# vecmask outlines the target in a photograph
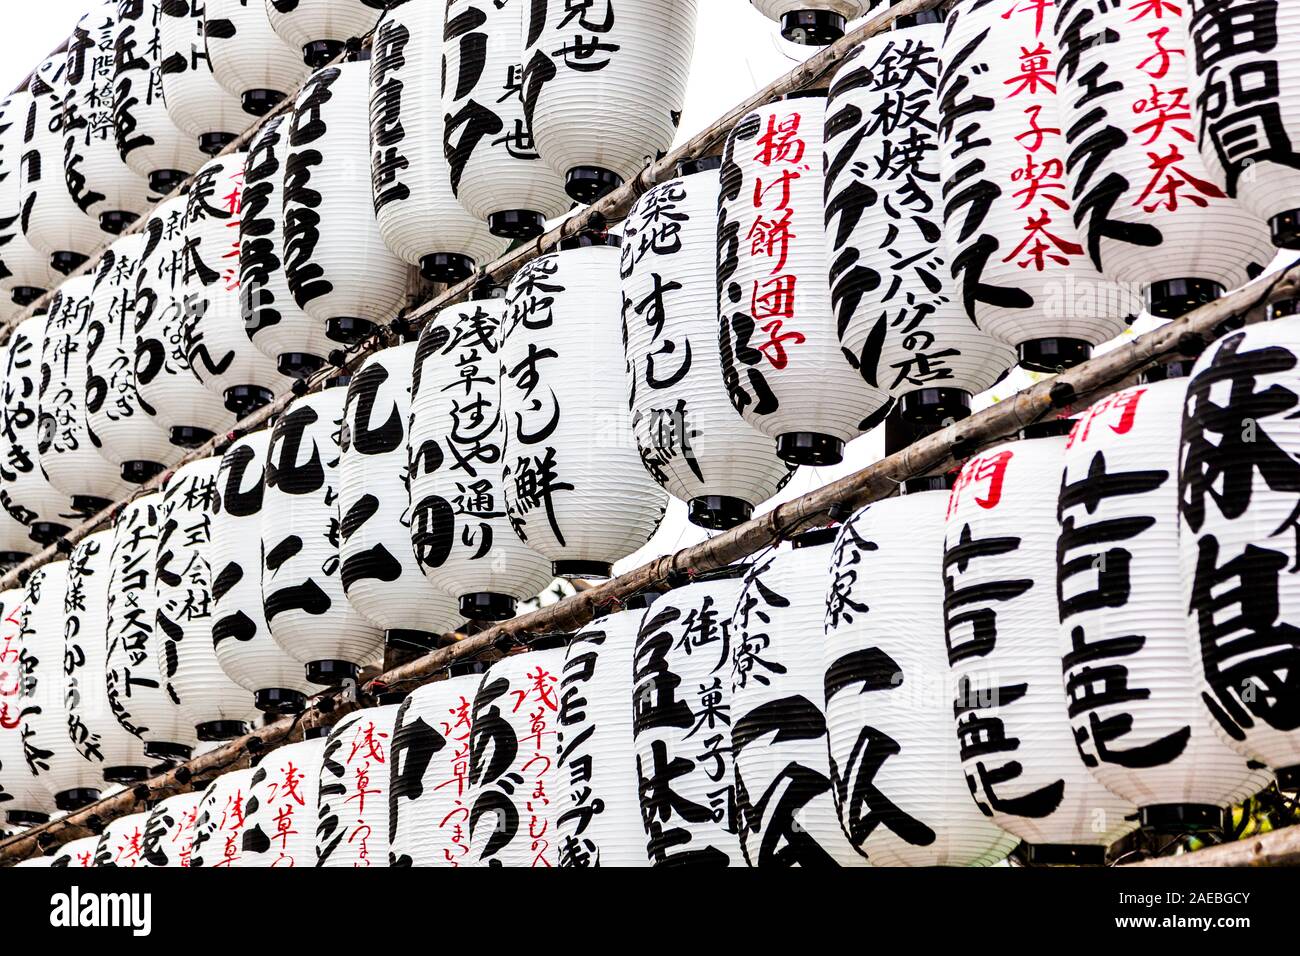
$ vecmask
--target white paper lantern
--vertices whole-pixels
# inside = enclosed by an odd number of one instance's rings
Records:
[[[20,564],[36,550],[29,536],[28,528],[22,524],[7,511],[0,507],[0,567],[10,569]]]
[[[409,264],[418,265],[423,276],[432,281],[459,283],[504,252],[508,241],[491,236],[486,225],[468,214],[454,196],[444,149],[444,121],[441,104],[444,9],[439,4],[405,3],[385,12],[375,30],[371,68],[370,100],[372,193],[381,236],[390,249]],[[438,90],[439,96],[426,96],[427,90]]]
[[[271,432],[265,429],[239,439],[225,451],[218,474],[216,511],[213,517],[209,560],[212,568],[212,635],[219,666],[229,678],[252,694],[256,708],[270,714],[297,713],[305,707],[305,697],[315,689],[305,678],[302,665],[283,651],[272,639],[262,603],[263,565],[261,527],[265,488],[264,473]]]
[[[731,618],[742,588],[741,569],[733,569],[729,576],[694,583],[668,593],[645,611],[634,650],[632,708],[641,812],[647,839],[648,858],[653,866],[725,867],[744,863],[738,838],[731,728]]]
[[[283,246],[288,285],[298,305],[321,324],[333,340],[350,344],[374,332],[374,324],[387,324],[406,303],[410,268],[384,245],[376,217],[370,183],[369,65],[364,62],[349,62],[316,71],[300,91],[288,127],[288,154],[285,164],[283,200]]]
[[[1063,463],[1065,437],[1046,437],[997,446],[967,461],[953,489],[948,510],[943,565],[945,627],[949,662],[956,682],[953,710],[965,776],[977,804],[996,824],[1025,841],[1030,863],[1102,863],[1106,847],[1135,827],[1135,807],[1110,793],[1090,775],[1076,747],[1068,713],[1056,636],[1058,625],[1055,579],[1057,563],[1056,495]]]
[[[548,868],[558,865],[559,832],[557,827],[563,784],[556,759],[559,695],[558,684],[565,653],[562,639],[533,641],[534,651],[505,657],[489,666],[475,695],[471,717],[468,830],[470,837],[469,865]]]
[[[273,639],[285,652],[306,666],[307,679],[315,684],[333,686],[346,679],[356,680],[360,669],[383,660],[383,632],[348,604],[340,573],[339,437],[343,422],[345,390],[335,387],[296,400],[275,423],[267,455],[265,492],[261,520],[263,562],[262,594],[265,613]]]
[[[149,814],[146,823],[139,865],[148,867],[189,868],[191,859],[199,814],[199,807],[204,795],[202,789],[193,792],[180,794],[161,801]]]
[[[163,4],[160,34],[162,53],[162,87],[167,110],[176,126],[196,139],[199,149],[205,154],[216,155],[250,125],[252,117],[243,111],[240,99],[221,86],[214,76],[204,38],[204,0],[168,0]]]
[[[27,858],[15,864],[16,867],[43,868],[52,867],[56,858],[52,855]]]
[[[49,255],[31,244],[23,230],[23,208],[21,182],[25,151],[24,140],[28,119],[33,110],[33,96],[28,90],[12,94],[0,104],[0,289],[8,293],[1,298],[19,308],[29,305],[42,295],[45,290],[57,284],[58,275],[52,268]]]
[[[116,818],[109,822],[101,835],[97,845],[94,860],[94,867],[134,868],[147,866],[143,858],[145,835],[150,815],[149,810]]]
[[[480,662],[452,663],[450,678],[418,687],[400,706],[392,735],[389,831],[390,867],[457,867],[469,864],[470,840],[469,772],[472,705],[486,665]]]
[[[316,865],[322,867],[387,867],[389,862],[388,830],[391,794],[390,774],[394,727],[399,705],[394,704],[357,711],[343,718],[331,731],[324,748],[319,778],[318,819],[315,836]]]
[[[281,373],[301,378],[322,368],[338,344],[328,337],[325,326],[301,310],[289,290],[284,258],[283,229],[283,205],[285,162],[289,150],[287,117],[277,116],[264,125],[250,144],[246,165],[240,232],[240,292],[247,332],[255,347],[275,361]]]
[[[190,367],[185,340],[186,315],[185,306],[186,233],[185,218],[188,196],[166,200],[151,213],[143,231],[147,238],[138,279],[135,305],[137,342],[136,387],[142,411],[178,445],[186,449],[200,446],[217,432],[227,430],[235,421],[235,414],[226,409],[222,398],[204,387]]]
[[[95,855],[101,839],[101,835],[97,835],[70,841],[57,850],[50,865],[55,868],[90,868],[95,866]]]
[[[408,439],[412,538],[415,557],[435,590],[459,601],[460,613],[474,620],[500,620],[514,615],[517,600],[532,598],[552,581],[550,562],[524,544],[514,533],[507,515],[500,478],[505,425],[501,412],[499,347],[505,303],[501,300],[476,300],[444,309],[422,328],[413,371],[410,428]]]
[[[326,739],[322,736],[279,747],[266,755],[256,767],[248,785],[244,809],[245,816],[241,839],[241,854],[234,865],[240,867],[310,867],[316,864],[315,851],[318,810],[319,777]]]
[[[227,771],[215,779],[204,792],[198,806],[198,815],[190,850],[190,867],[227,868],[238,865],[242,854],[242,837],[247,818],[247,804],[255,769]]]
[[[564,180],[567,193],[578,202],[594,203],[664,155],[674,140],[683,109],[693,52],[697,11],[696,0],[613,0],[604,4],[532,3],[525,21],[523,95],[525,121],[543,158]]]
[[[27,763],[25,738],[22,729],[26,705],[23,701],[27,664],[22,651],[22,619],[25,613],[26,591],[20,587],[0,592],[0,718],[0,796],[0,812],[4,812],[8,823],[17,826],[37,825],[46,822],[50,813],[55,809],[52,796]]]
[[[826,592],[826,637],[824,647],[826,719],[835,802],[844,834],[866,863],[879,866],[988,866],[1004,858],[1018,841],[989,820],[971,798],[963,772],[952,716],[953,685],[945,650],[941,573],[947,494],[931,491],[881,501],[858,511],[839,533],[834,549]]]
[[[492,234],[519,240],[544,234],[547,220],[561,216],[571,205],[562,176],[540,155],[524,106],[525,26],[528,4],[515,0],[501,4],[490,0],[450,0],[445,9],[442,102],[445,156],[452,189],[462,207],[478,220],[487,223]],[[588,136],[599,133],[590,111],[593,99],[586,99],[588,115],[583,118]]]
[[[299,51],[283,42],[272,29],[264,0],[204,0],[204,32],[210,65],[216,80],[225,90],[239,98],[245,112],[258,116],[266,114],[296,90],[309,71]]]
[[[558,777],[561,791],[557,797],[558,862],[561,867],[644,867],[649,865],[638,790],[637,761],[633,728],[633,657],[643,611],[653,600],[648,596],[629,599],[620,609],[597,618],[578,632],[567,648],[559,686]]]
[[[719,176],[706,162],[701,170],[658,185],[638,201],[624,222],[620,264],[629,399],[633,428],[644,467],[673,496],[689,503],[691,522],[720,531],[749,519],[755,506],[772,497],[788,479],[791,469],[776,456],[772,441],[735,414],[721,376],[715,304],[717,294],[714,257]]]
[[[411,412],[412,369],[417,347],[413,342],[381,350],[368,358],[352,377],[348,387],[340,445],[342,454],[339,469],[339,507],[341,515],[340,577],[350,605],[363,616],[386,632],[386,643],[432,649],[462,621],[456,600],[435,590],[420,568],[413,549],[406,434]]]
[[[531,261],[511,280],[501,356],[502,416],[506,422],[502,472],[507,514],[520,539],[552,562],[555,575],[608,576],[613,563],[635,551],[650,539],[663,515],[667,498],[642,466],[631,431],[623,375],[622,345],[615,315],[620,309],[617,248],[598,244],[545,255]]]
[[[881,0],[751,0],[753,6],[766,17],[779,23],[783,37],[795,43],[822,46],[835,42],[845,34],[846,21],[864,16],[868,10],[877,5]]]
[[[127,166],[136,173],[147,178],[150,189],[159,194],[170,193],[203,164],[205,158],[193,136],[173,123],[163,98],[162,8],[167,0],[121,0],[118,7],[120,24],[116,37],[113,106],[114,127],[117,147]]]
[[[362,38],[373,29],[379,16],[391,0],[265,0],[267,15],[276,34],[289,46],[301,50],[304,61],[313,68],[321,67],[340,54],[351,40]]]
[[[823,93],[766,104],[741,120],[729,134],[724,154],[717,225],[717,283],[722,370],[732,404],[753,427],[777,441],[778,455],[794,464],[826,465],[840,462],[844,444],[885,419],[889,396],[864,382],[840,347],[831,302],[824,240],[821,155],[827,105]]]
[[[168,478],[164,495],[162,527],[159,532],[156,587],[159,667],[169,692],[181,701],[182,714],[194,725],[197,738],[202,741],[229,740],[247,733],[249,723],[257,716],[252,694],[226,676],[218,661],[214,644],[213,582],[216,575],[212,558],[214,525],[219,497],[218,473],[222,457],[207,457],[185,464]]]
[[[107,602],[107,654],[105,670],[109,702],[120,724],[143,741],[146,755],[161,760],[188,760],[196,741],[193,724],[182,713],[179,701],[159,668],[161,636],[157,626],[156,566],[159,536],[163,521],[163,496],[157,492],[138,497],[123,508],[114,527]]]
[[[1054,22],[1061,55],[1059,70],[1059,126],[1064,132],[1070,157],[1068,179],[1073,194],[1080,241],[1099,269],[1116,282],[1146,286],[1148,310],[1160,317],[1175,317],[1246,282],[1275,256],[1268,228],[1212,182],[1196,145],[1196,124],[1192,118],[1190,6],[1120,0],[1101,13],[1074,0],[1063,5]]]

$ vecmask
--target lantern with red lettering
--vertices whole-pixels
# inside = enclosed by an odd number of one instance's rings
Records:
[[[309,71],[299,51],[282,41],[272,28],[265,3],[258,0],[204,0],[204,36],[212,73],[223,89],[239,98],[245,112],[257,116],[265,115],[296,90]]]
[[[460,613],[473,620],[499,620],[513,616],[517,601],[534,597],[551,582],[551,563],[518,539],[506,514],[500,472],[505,425],[501,412],[499,351],[504,300],[477,299],[441,310],[422,330],[414,367],[409,436],[406,446],[409,458],[410,537],[415,557],[431,585],[441,594],[458,600]]]
[[[257,771],[253,768],[226,772],[219,776],[205,790],[199,803],[190,850],[190,867],[227,868],[238,865],[243,852],[242,839],[247,817],[247,802],[250,796],[251,782]]]
[[[349,41],[363,37],[373,29],[380,14],[389,4],[389,0],[265,0],[267,13],[272,27],[285,44],[302,51],[304,62],[312,68],[320,68],[343,52]]]
[[[145,837],[150,811],[146,810],[113,819],[106,825],[97,845],[94,860],[94,867],[134,868],[138,866],[147,866],[143,858]]]
[[[728,136],[721,176],[722,188],[717,221],[718,310],[723,377],[733,406],[755,429],[776,440],[779,457],[792,464],[827,465],[842,461],[844,444],[884,419],[889,396],[864,382],[841,349],[832,312],[824,238],[821,155],[826,112],[824,92],[794,97],[760,107],[736,124]]]
[[[26,588],[19,587],[0,592],[0,718],[0,793],[6,797],[0,805],[9,824],[16,826],[30,826],[44,823],[55,808],[52,796],[28,764],[22,727],[23,697],[25,682],[25,665],[22,654],[22,622],[25,614]]]
[[[760,13],[780,24],[782,37],[798,44],[822,46],[833,43],[845,34],[846,21],[864,16],[880,0],[751,0],[752,4]]]
[[[161,5],[160,37],[163,62],[161,72],[163,94],[168,112],[175,125],[194,138],[202,153],[215,156],[249,126],[252,117],[243,111],[240,99],[222,87],[216,80],[206,48],[204,33],[204,0],[169,0]]]
[[[143,838],[140,865],[150,867],[189,867],[191,859],[200,806],[204,793],[202,789],[169,797],[159,802],[148,815]]]
[[[1267,227],[1212,181],[1198,150],[1190,82],[1194,49],[1189,33],[1190,7],[1161,0],[1116,0],[1103,13],[1073,2],[1054,19],[1060,50],[1059,102],[1064,108],[1058,118],[1070,155],[1068,175],[1083,247],[1098,268],[1116,282],[1145,286],[1149,311],[1160,317],[1176,317],[1241,285],[1272,260],[1275,251]]]
[[[265,756],[253,772],[246,793],[240,857],[232,864],[238,867],[310,867],[316,864],[315,849],[318,818],[319,781],[328,727],[316,727],[307,732],[309,739],[279,747]]]
[[[343,718],[331,731],[325,743],[319,774],[318,822],[315,831],[315,865],[321,867],[385,867],[389,865],[388,835],[394,726],[399,708],[397,702],[360,710]]]
[[[22,218],[23,208],[21,182],[25,160],[24,140],[28,118],[35,107],[31,91],[19,91],[0,103],[0,287],[6,294],[0,297],[18,309],[24,308],[44,294],[45,290],[57,284],[58,275],[51,266],[49,255],[33,245],[24,233]]]
[[[102,834],[70,841],[56,850],[50,866],[57,868],[89,868],[95,866],[95,856]]]

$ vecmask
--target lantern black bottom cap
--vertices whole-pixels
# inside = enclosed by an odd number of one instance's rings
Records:
[[[1180,318],[1202,305],[1212,302],[1223,296],[1226,291],[1221,284],[1207,279],[1189,277],[1165,280],[1151,284],[1146,290],[1147,309],[1153,316],[1169,319]]]
[[[1293,765],[1288,767],[1277,768],[1275,772],[1277,782],[1279,789],[1290,792],[1295,792],[1300,791],[1300,765]]]
[[[1053,373],[1075,367],[1091,358],[1092,348],[1086,341],[1070,338],[1045,338],[1024,342],[1017,347],[1019,363],[1022,367],[1031,371]]]
[[[105,767],[102,776],[106,782],[114,784],[127,785],[141,782],[148,779],[151,773],[150,768],[143,766],[128,766]]]
[[[278,716],[296,714],[302,712],[306,708],[307,698],[304,693],[284,688],[265,688],[257,690],[254,694],[254,705],[257,710],[265,714]]]
[[[1139,808],[1139,822],[1143,828],[1164,834],[1224,832],[1228,814],[1224,808],[1212,805],[1194,804],[1163,804]]]
[[[209,156],[216,156],[237,138],[237,134],[226,132],[210,132],[199,135],[198,142],[200,151]]]
[[[303,380],[326,366],[326,358],[308,353],[294,353],[282,353],[277,356],[277,369],[281,374]]]
[[[753,505],[742,499],[726,496],[700,496],[691,500],[688,505],[688,519],[694,525],[712,530],[727,530],[749,520],[753,512]]]
[[[491,234],[498,237],[517,240],[534,238],[541,235],[545,232],[546,217],[537,211],[517,209],[499,211],[488,215],[488,229]]]
[[[515,615],[517,604],[516,599],[508,595],[490,592],[475,592],[459,596],[459,613],[471,621],[496,621],[507,620]]]
[[[179,186],[188,178],[188,174],[182,170],[176,169],[161,169],[152,171],[148,177],[149,186],[152,191],[164,195],[169,194]]]
[[[833,43],[844,36],[846,25],[845,16],[830,11],[820,10],[805,10],[786,13],[781,18],[781,34],[786,40],[804,45],[823,46]]]
[[[244,111],[253,116],[265,116],[285,99],[286,94],[280,91],[268,89],[254,89],[243,92],[241,96],[241,104]]]
[[[822,466],[839,464],[843,459],[845,442],[830,435],[808,432],[793,432],[780,435],[777,440],[777,454],[780,459],[790,464],[813,466]]]
[[[11,299],[14,304],[23,307],[29,306],[44,294],[46,290],[37,287],[27,286],[16,286],[11,291]]]
[[[1292,250],[1300,250],[1300,209],[1293,209],[1277,214],[1268,221],[1272,232],[1272,241],[1277,248]]]
[[[598,561],[567,560],[553,562],[553,573],[556,577],[571,578],[608,578],[612,576],[612,564]]]
[[[428,281],[454,284],[464,281],[473,275],[475,267],[474,260],[467,256],[450,253],[436,253],[422,257],[419,266],[420,275]]]
[[[1300,298],[1290,298],[1276,302],[1269,306],[1268,315],[1269,320],[1273,320],[1293,316],[1300,314]]]
[[[165,466],[157,462],[142,460],[131,460],[123,463],[120,470],[121,476],[124,481],[134,484],[143,484],[165,471]]]
[[[33,811],[15,810],[9,810],[6,815],[6,819],[10,824],[18,826],[36,826],[49,822],[49,815]]]
[[[0,553],[0,567],[8,569],[16,566],[32,556],[29,553],[17,551],[4,551]],[[37,543],[45,544],[46,542],[37,541]]]
[[[80,515],[87,517],[91,517],[111,507],[113,503],[110,499],[87,495],[73,495],[72,500],[73,510]]]
[[[363,319],[351,317],[333,317],[327,321],[326,332],[328,338],[349,345],[354,344],[373,334],[375,327],[374,323]]]
[[[50,258],[51,268],[64,275],[68,275],[88,261],[89,257],[83,254],[69,251],[59,251],[52,254]]]
[[[29,527],[29,537],[36,543],[47,546],[53,544],[60,538],[66,535],[70,530],[69,526],[52,522],[33,522]]]
[[[1100,845],[1086,844],[1024,844],[1025,861],[1031,866],[1104,866],[1106,848]]]
[[[55,805],[60,811],[69,812],[79,810],[97,801],[101,794],[101,790],[90,788],[76,788],[58,792],[54,798]]]
[[[203,742],[226,741],[242,737],[248,733],[248,726],[244,721],[234,720],[217,720],[196,724],[195,729],[197,739]]]
[[[240,385],[226,389],[224,396],[224,404],[226,408],[240,418],[244,417],[271,403],[275,397],[269,389],[258,386]]]
[[[313,69],[318,69],[326,65],[333,60],[346,49],[347,45],[346,41],[336,40],[318,40],[304,45],[302,49],[304,62]]]
[[[139,218],[138,214],[121,210],[103,212],[99,216],[99,223],[102,230],[114,235],[118,235]]]
[[[430,651],[444,644],[444,638],[442,634],[411,629],[387,629],[384,636],[385,646],[389,648],[425,651]]]
[[[903,395],[899,401],[898,414],[905,423],[936,429],[952,422],[963,420],[971,415],[971,395],[968,391],[952,388],[923,388]]]
[[[592,204],[622,186],[624,181],[621,176],[609,170],[593,166],[577,166],[570,169],[566,175],[565,191],[568,196],[577,202],[585,204]]]
[[[169,441],[176,446],[189,449],[197,448],[214,437],[214,431],[193,426],[172,426],[169,430]]]
[[[306,678],[310,683],[320,686],[329,687],[339,686],[345,681],[349,680],[356,683],[359,677],[360,670],[358,666],[349,662],[338,660],[318,660],[307,663],[305,668]]]
[[[192,754],[192,747],[175,743],[159,741],[146,741],[144,745],[144,752],[146,756],[156,760],[171,761],[184,761],[189,760]]]

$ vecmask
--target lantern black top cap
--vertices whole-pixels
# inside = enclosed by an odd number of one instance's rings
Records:
[[[678,163],[678,174],[681,178],[704,172],[719,169],[722,163],[722,156],[706,156],[683,160]]]
[[[816,98],[825,100],[828,96],[828,91],[825,87],[816,89],[807,89],[791,91],[778,98],[777,102],[801,99],[812,99]]]
[[[900,15],[893,23],[893,29],[899,30],[920,25],[940,23],[944,22],[946,18],[946,12],[941,6],[935,9],[919,11],[909,14]]]
[[[616,233],[592,231],[585,231],[563,239],[557,245],[558,251],[567,251],[586,247],[607,246],[617,248],[622,246],[622,236]]]
[[[794,549],[801,549],[821,546],[827,544],[834,543],[838,535],[838,528],[830,527],[809,529],[790,538],[791,544]]]

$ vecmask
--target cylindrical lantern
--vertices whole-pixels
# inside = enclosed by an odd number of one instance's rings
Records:
[[[177,126],[171,117],[163,98],[162,8],[168,5],[166,0],[121,0],[119,7],[120,26],[116,37],[113,112],[117,148],[128,167],[139,175],[147,177],[150,188],[160,195],[170,193],[203,164],[205,158],[193,136]]]
[[[461,614],[475,620],[500,620],[514,615],[517,600],[532,598],[551,582],[551,563],[523,543],[514,532],[506,513],[501,474],[505,425],[501,410],[499,350],[504,303],[500,300],[476,300],[443,309],[422,329],[414,366],[408,451],[411,538],[415,556],[434,589],[459,601]]]
[[[321,867],[387,867],[389,862],[388,834],[391,792],[390,767],[395,721],[400,705],[394,704],[360,710],[343,718],[331,731],[325,745],[319,774],[318,819],[315,834],[315,865]]]
[[[508,241],[491,236],[485,223],[472,217],[455,198],[444,148],[444,119],[441,106],[444,4],[404,3],[385,12],[375,30],[371,68],[370,99],[372,192],[380,233],[388,247],[409,264],[418,265],[423,276],[432,281],[459,283],[504,252]],[[439,96],[424,95],[427,90],[438,90]]]
[[[54,866],[55,856],[53,855],[42,856],[31,857],[15,864],[16,867],[43,868]]]
[[[1091,776],[1074,742],[1055,637],[1058,626],[1056,591],[1057,499],[1066,438],[1044,437],[992,447],[967,461],[953,489],[948,509],[943,570],[945,626],[948,658],[956,684],[953,711],[965,776],[976,803],[993,822],[1024,840],[1030,863],[1102,863],[1107,846],[1136,826],[1134,806],[1109,792]]]
[[[48,254],[32,245],[23,231],[23,210],[21,181],[25,155],[24,140],[28,119],[35,107],[31,91],[19,91],[0,103],[0,289],[7,293],[0,298],[18,308],[26,307],[57,283],[58,275],[52,267]]]
[[[246,769],[226,772],[215,779],[204,792],[200,801],[190,849],[190,867],[225,868],[237,866],[242,855],[242,838],[247,816],[247,803],[256,769]]]
[[[156,566],[159,536],[163,521],[163,496],[156,492],[136,498],[122,509],[114,526],[107,603],[107,653],[105,673],[110,704],[120,724],[143,741],[146,755],[161,760],[188,760],[196,741],[193,723],[184,717],[173,689],[168,687],[159,666],[161,637],[157,624]]]
[[[221,670],[234,682],[253,694],[253,702],[258,709],[270,714],[300,713],[314,687],[305,677],[302,665],[285,653],[271,637],[262,602],[263,565],[261,527],[265,485],[264,473],[271,432],[267,428],[239,439],[224,452],[218,474],[216,511],[213,517],[209,558],[212,571],[212,637]]]
[[[1288,586],[1298,549],[1293,516],[1300,507],[1300,420],[1293,416],[1299,401],[1295,372],[1300,363],[1300,317],[1254,325],[1221,339],[1198,359],[1188,385],[1182,424],[1179,472],[1181,573],[1194,680],[1216,730],[1232,748],[1275,769],[1280,790],[1300,790],[1300,726],[1292,662],[1300,655],[1300,633],[1293,624],[1297,590]]]
[[[209,63],[216,80],[226,91],[240,99],[246,113],[263,116],[296,90],[309,71],[299,51],[285,43],[273,31],[264,0],[204,0],[204,32]]]
[[[27,666],[22,653],[22,620],[25,613],[25,589],[20,587],[0,592],[0,719],[0,775],[0,812],[4,812],[7,823],[17,826],[29,826],[44,823],[55,808],[51,795],[27,763],[25,740],[22,729],[26,705],[23,700]]]
[[[1049,125],[1062,129],[1080,244],[1105,276],[1122,284],[1146,286],[1148,310],[1160,317],[1176,317],[1246,282],[1275,256],[1267,226],[1213,183],[1197,148],[1191,84],[1194,49],[1188,30],[1191,13],[1189,5],[1145,0],[1116,0],[1102,12],[1076,2],[1053,17],[1060,52],[1059,77],[1050,78],[1059,91],[1051,100],[1063,107]],[[994,29],[1004,35],[1007,26],[999,20]],[[1250,96],[1260,95],[1252,83]]]
[[[738,840],[731,724],[731,618],[742,588],[743,567],[671,591],[645,611],[635,644],[631,701],[640,801],[648,858],[653,866],[693,866],[726,867],[744,862]]]
[[[108,822],[97,844],[94,862],[94,867],[134,868],[138,866],[147,866],[143,857],[145,835],[151,811],[144,811],[116,818]]]
[[[56,868],[90,868],[95,866],[95,855],[101,839],[102,834],[70,841],[57,850],[50,865]]]
[[[492,234],[519,240],[542,235],[547,220],[561,216],[571,205],[562,177],[540,155],[525,111],[523,81],[526,4],[520,0],[498,3],[487,0],[452,0],[445,9],[442,105],[444,128],[444,151],[451,187],[462,207],[489,227]],[[599,134],[598,123],[589,113],[599,99],[586,99],[587,115],[582,119],[588,138]],[[656,103],[667,115],[667,104],[659,98]],[[645,92],[661,91],[646,84]],[[637,120],[651,118],[648,111]],[[600,96],[593,89],[586,96]]]
[[[190,367],[185,340],[186,315],[185,306],[186,231],[185,218],[188,197],[181,196],[163,202],[151,214],[145,224],[146,243],[138,276],[135,305],[137,344],[135,378],[142,411],[180,447],[195,448],[234,423],[235,415],[224,407],[223,398],[205,388]]]
[[[534,651],[507,656],[489,666],[475,695],[471,717],[468,830],[470,838],[469,866],[553,867],[558,864],[559,835],[557,821],[561,806],[561,779],[556,758],[559,694],[558,683],[564,660],[563,638],[533,641]]]
[[[791,469],[776,456],[772,441],[735,413],[721,376],[715,304],[717,295],[714,256],[719,174],[707,168],[657,186],[639,200],[624,222],[620,264],[629,402],[634,432],[644,467],[672,496],[687,502],[692,523],[721,531],[749,519],[755,506],[772,497],[788,479]]]
[[[260,524],[263,559],[262,590],[265,614],[273,639],[285,652],[306,666],[306,678],[313,683],[332,687],[345,680],[356,680],[362,667],[383,660],[383,633],[347,602],[340,571],[339,437],[343,422],[345,390],[335,387],[296,400],[275,423],[267,455],[264,497]]]
[[[881,0],[751,0],[753,6],[766,17],[780,24],[782,37],[798,44],[822,46],[835,42],[844,35],[847,21],[864,16],[868,10],[877,5]]]
[[[470,806],[468,781],[470,764],[471,708],[486,664],[471,661],[451,664],[450,678],[419,687],[401,704],[394,725],[391,747],[389,858],[392,867],[457,867],[470,864]]]
[[[992,864],[1004,858],[1018,841],[987,818],[972,799],[963,772],[952,716],[953,685],[944,645],[942,566],[947,494],[934,490],[888,499],[858,511],[839,533],[823,590],[825,596],[824,691],[832,784],[842,832],[866,863],[883,866],[971,866]],[[759,660],[765,659],[762,646],[753,649]]]
[[[823,228],[823,179],[821,158],[827,108],[824,93],[766,104],[741,120],[728,135],[723,161],[717,223],[717,286],[722,372],[734,408],[756,429],[776,440],[778,455],[794,464],[825,465],[842,461],[844,444],[883,420],[888,410],[888,394],[865,383],[841,348],[832,311]]]
[[[167,110],[174,124],[194,138],[203,154],[216,155],[248,127],[253,117],[243,111],[240,99],[221,86],[214,76],[204,38],[204,0],[166,0],[161,6],[162,89]]]
[[[222,457],[207,457],[185,464],[168,478],[164,495],[162,528],[159,532],[156,587],[159,666],[169,694],[181,701],[181,710],[201,741],[227,740],[243,735],[257,714],[251,693],[229,678],[219,665],[214,644],[216,619],[213,611],[214,567],[214,523],[219,498],[218,473]]]
[[[350,605],[386,633],[385,642],[432,649],[462,621],[456,600],[435,590],[420,568],[413,549],[406,434],[411,414],[412,368],[418,346],[408,343],[381,350],[368,358],[350,380],[344,413],[338,483],[341,520],[340,577]]]
[[[392,0],[265,0],[267,13],[273,30],[286,44],[301,51],[304,62],[313,68],[321,67],[343,52],[349,41],[363,37],[373,29],[380,14]]]
[[[283,202],[283,246],[288,285],[299,307],[324,326],[330,338],[350,345],[372,333],[376,324],[387,324],[406,303],[410,268],[385,245],[377,222],[371,187],[369,103],[369,63],[349,62],[314,72],[299,93],[288,127],[288,153],[285,163]]]
[[[199,812],[199,807],[205,791],[196,790],[162,800],[149,814],[145,828],[140,865],[151,867],[190,867]]]
[[[240,867],[310,867],[316,864],[315,851],[318,816],[319,778],[326,739],[321,736],[282,746],[268,753],[256,767],[250,780],[244,805],[245,818],[241,839],[241,853],[234,865]]]
[[[625,386],[621,338],[616,317],[621,307],[618,273],[619,251],[608,245],[594,245],[541,256],[529,262],[511,281],[501,355],[502,416],[506,423],[502,473],[507,514],[520,539],[552,562],[555,575],[608,577],[613,563],[638,549],[652,536],[665,510],[667,497],[643,468],[631,433]]]
[[[666,153],[674,139],[684,105],[694,46],[697,0],[622,0],[598,6],[531,2],[525,22],[523,84],[524,119],[543,158],[564,180],[567,194],[581,203],[596,202]]]

